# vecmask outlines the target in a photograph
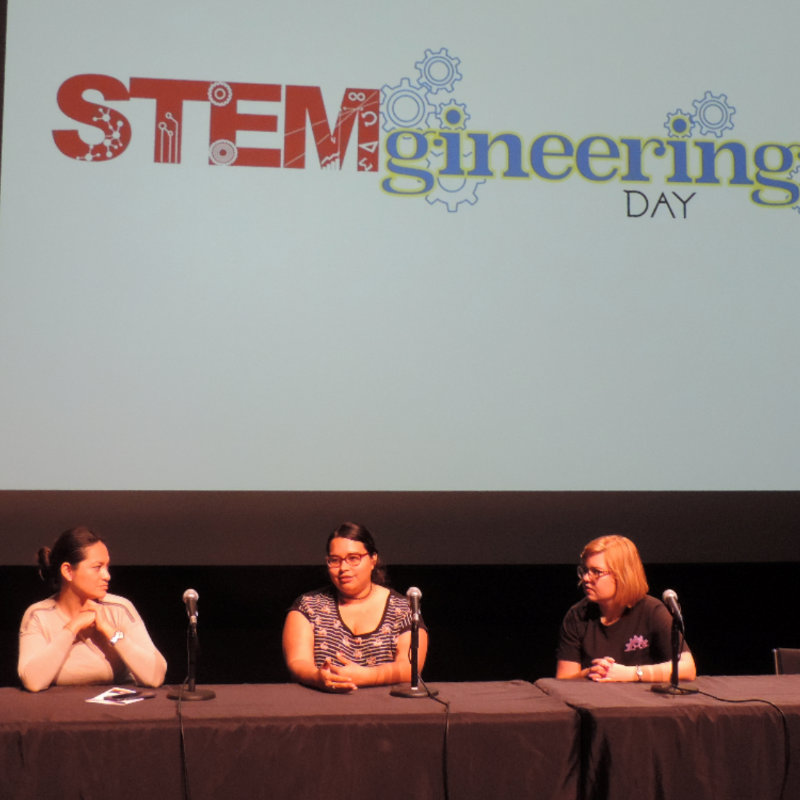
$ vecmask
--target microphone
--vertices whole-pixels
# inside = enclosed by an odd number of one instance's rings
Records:
[[[682,632],[684,631],[684,625],[681,610],[676,592],[671,589],[666,589],[663,593],[662,600],[672,615],[676,623]]]
[[[412,613],[412,619],[415,621],[419,621],[420,615],[420,601],[423,594],[419,588],[413,586],[408,589],[406,594]]]
[[[651,691],[662,694],[675,695],[688,695],[698,693],[698,689],[692,687],[680,686],[679,681],[679,664],[681,653],[681,642],[684,635],[684,624],[681,611],[676,592],[671,589],[666,589],[662,595],[662,600],[672,616],[671,637],[671,675],[669,684],[653,685]]]
[[[410,631],[411,639],[409,653],[409,658],[411,669],[410,683],[394,686],[390,691],[391,695],[405,698],[426,697],[433,697],[438,694],[438,690],[433,690],[424,686],[420,688],[419,663],[419,631],[421,618],[420,613],[420,601],[423,594],[419,588],[412,586],[407,590],[406,595],[411,611]]]
[[[182,598],[187,610],[187,614],[192,625],[196,625],[198,613],[197,610],[197,603],[199,596],[196,590],[189,588],[184,593]]]
[[[183,685],[172,689],[167,693],[168,699],[181,701],[206,700],[212,699],[216,696],[213,690],[196,688],[196,669],[198,642],[197,619],[198,615],[197,606],[199,595],[196,590],[189,588],[183,594],[183,599],[189,619],[189,624],[186,635],[187,641],[187,659],[188,663],[187,678]]]

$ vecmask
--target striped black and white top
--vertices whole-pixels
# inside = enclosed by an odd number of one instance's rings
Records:
[[[394,590],[390,590],[381,620],[374,631],[356,636],[341,619],[334,587],[329,587],[300,596],[290,608],[303,614],[313,626],[314,636],[314,654],[315,666],[320,667],[328,657],[335,663],[342,663],[336,658],[340,652],[349,660],[362,666],[373,666],[394,661],[396,653],[397,641],[400,635],[411,628],[411,613],[407,598]],[[420,627],[424,627],[424,623],[420,622]]]

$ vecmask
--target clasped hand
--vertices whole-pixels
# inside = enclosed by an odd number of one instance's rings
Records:
[[[75,635],[79,634],[83,631],[93,627],[101,633],[106,639],[110,639],[114,633],[114,629],[107,618],[105,610],[100,604],[93,600],[87,600],[81,608],[70,621],[69,626]]]
[[[604,682],[623,681],[630,680],[629,673],[630,668],[615,662],[614,658],[609,657],[598,658],[593,660],[587,676],[590,679],[599,682]]]
[[[334,663],[331,658],[326,658],[323,664],[318,670],[321,687],[328,691],[339,692],[348,692],[358,689],[357,679],[362,676],[366,668],[356,664],[344,657],[341,653],[337,653],[337,660],[342,664]]]

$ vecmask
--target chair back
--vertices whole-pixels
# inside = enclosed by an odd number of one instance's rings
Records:
[[[789,674],[800,674],[800,648],[774,648],[773,655],[776,675]]]

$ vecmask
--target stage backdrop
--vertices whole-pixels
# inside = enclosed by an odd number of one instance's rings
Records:
[[[783,559],[795,555],[785,534],[795,516],[800,481],[797,346],[800,116],[789,55],[795,52],[800,6],[787,0],[742,4],[680,0],[662,8],[632,0],[539,2],[271,3],[254,0],[116,3],[9,0],[5,57],[0,223],[0,507],[4,527],[0,563],[24,563],[32,545],[54,537],[53,525],[86,519],[134,536],[122,557],[150,563],[249,558],[304,561],[343,514],[388,531],[405,560],[504,562],[572,560],[581,541],[609,526],[654,543],[649,553],[663,560]],[[680,508],[677,540],[667,540],[664,507]],[[708,493],[699,519],[714,518],[712,529],[691,518],[697,493]],[[297,552],[280,540],[309,537]],[[229,545],[207,552],[216,533]],[[152,550],[147,527],[166,545]],[[595,501],[614,509],[594,516]]]

